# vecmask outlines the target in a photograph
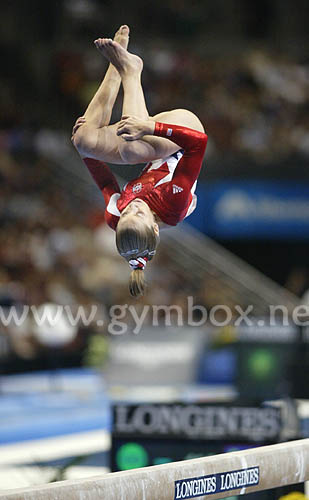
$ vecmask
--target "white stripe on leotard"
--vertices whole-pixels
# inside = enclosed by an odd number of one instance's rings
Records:
[[[148,170],[149,171],[155,169],[159,169],[162,164],[166,162],[168,167],[169,173],[155,184],[154,188],[164,183],[170,182],[172,179],[175,170],[179,162],[183,155],[183,153],[179,152],[177,152],[177,159],[176,157],[172,155],[165,159],[154,161],[152,165]]]
[[[120,193],[114,193],[110,198],[109,202],[106,208],[106,210],[111,214],[120,217],[121,214],[117,206],[117,200],[119,199],[120,195]]]

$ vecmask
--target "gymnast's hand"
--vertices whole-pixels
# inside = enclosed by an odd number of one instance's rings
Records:
[[[128,141],[132,141],[137,140],[141,138],[145,135],[153,135],[155,127],[155,122],[151,120],[143,120],[137,117],[133,116],[122,116],[121,120],[118,125],[117,131],[117,135],[122,136],[124,140]]]
[[[73,127],[72,131],[72,135],[71,140],[75,139],[74,138],[74,136],[77,131],[82,125],[86,123],[86,118],[83,116],[77,119]]]

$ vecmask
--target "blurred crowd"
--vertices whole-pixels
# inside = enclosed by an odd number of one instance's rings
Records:
[[[154,321],[152,306],[173,306],[171,324],[186,324],[188,320],[188,296],[194,297],[194,303],[209,309],[214,305],[221,303],[231,305],[230,291],[225,291],[223,283],[214,276],[202,277],[198,280],[186,268],[186,264],[175,260],[176,251],[171,253],[169,247],[162,241],[154,261],[146,268],[146,278],[149,285],[145,296],[137,300],[129,295],[128,286],[130,269],[126,261],[119,256],[115,246],[115,233],[105,223],[102,196],[90,177],[81,178],[77,174],[81,162],[76,153],[74,163],[76,173],[65,168],[65,162],[59,163],[57,153],[52,159],[47,141],[47,149],[41,146],[41,134],[37,134],[32,142],[26,148],[24,140],[12,147],[12,137],[7,135],[0,154],[0,368],[3,372],[61,366],[74,366],[94,362],[100,365],[106,357],[108,336],[124,333],[120,324],[126,324],[126,332],[132,332],[136,324],[136,315],[143,318],[142,326],[166,324],[166,313],[164,309],[157,311]],[[57,140],[57,151],[62,149],[61,135]],[[192,319],[198,322],[201,318],[198,310]]]
[[[64,157],[73,154],[70,138],[73,123],[84,111],[104,75],[106,63],[92,45],[92,40],[99,36],[111,36],[119,22],[119,4],[89,0],[52,2],[48,6],[35,0],[30,0],[16,10],[13,3],[3,6],[3,28],[0,38],[0,51],[3,63],[0,84],[0,313],[8,314],[14,305],[19,316],[25,306],[35,306],[41,315],[40,307],[47,304],[52,315],[55,305],[69,306],[73,316],[83,305],[87,316],[96,305],[96,313],[88,322],[78,320],[75,325],[60,322],[51,332],[43,321],[38,326],[32,310],[19,325],[3,321],[0,330],[0,360],[3,371],[14,370],[19,362],[20,369],[51,366],[56,362],[69,365],[84,363],[91,339],[102,339],[106,335],[110,308],[116,304],[134,305],[140,311],[144,304],[180,305],[186,311],[186,296],[193,295],[198,303],[208,308],[217,303],[225,303],[223,286],[214,278],[212,283],[184,281],[181,268],[177,268],[163,245],[146,273],[151,286],[139,303],[129,297],[127,284],[130,270],[127,264],[115,251],[114,234],[103,222],[103,205],[93,203],[93,198],[83,191],[82,182],[65,169]],[[132,26],[130,48],[144,59],[143,85],[150,115],[172,108],[188,108],[199,116],[209,136],[207,160],[247,159],[261,163],[279,163],[289,157],[309,159],[309,60],[293,51],[272,50],[251,45],[233,50],[207,43],[207,30],[202,20],[204,9],[211,11],[213,3],[193,2],[188,11],[185,2],[169,1],[152,5],[152,14],[132,3],[120,20]],[[119,119],[121,112],[121,94],[116,103],[113,120]],[[212,38],[216,42],[216,18],[212,17]],[[225,15],[227,33],[232,24]],[[226,8],[228,2],[217,2]],[[101,343],[102,355],[107,351]]]
[[[150,115],[172,108],[188,108],[199,116],[209,135],[207,160],[241,157],[262,162],[279,162],[294,155],[309,158],[309,70],[308,59],[303,50],[286,50],[260,43],[243,43],[219,44],[224,35],[223,26],[216,45],[213,19],[211,37],[205,29],[200,16],[207,15],[207,5],[198,1],[188,9],[182,3],[170,1],[164,6],[153,8],[153,17],[134,9],[127,22],[132,18],[130,50],[139,54],[144,60],[143,84]],[[34,6],[37,2],[32,0],[33,8],[31,21],[37,27],[34,32],[27,28],[28,44],[19,45],[6,28],[2,36],[3,75],[0,84],[1,107],[0,128],[14,130],[16,134],[41,129],[62,130],[68,137],[74,120],[82,114],[101,81],[107,65],[102,55],[94,48],[93,39],[99,36],[112,36],[118,25],[119,12],[111,5],[102,6],[91,0],[82,0],[78,2],[62,1],[51,9],[49,20]],[[117,120],[121,115],[121,99],[118,99],[113,119]],[[138,17],[148,26],[138,24]],[[35,24],[41,15],[42,25]]]
[[[186,295],[195,294],[196,284],[184,281],[181,267],[175,269],[170,264],[170,258],[163,245],[154,263],[148,266],[147,277],[150,285],[146,295],[138,302],[128,294],[128,282],[130,269],[125,260],[119,257],[115,245],[115,234],[105,223],[100,193],[91,181],[89,185],[95,195],[88,198],[81,189],[86,182],[65,171],[64,178],[55,162],[34,149],[18,149],[13,152],[5,147],[0,152],[0,319],[0,371],[8,372],[17,370],[76,365],[85,363],[93,349],[89,343],[95,342],[96,352],[105,356],[106,348],[104,341],[109,333],[118,333],[118,329],[108,330],[112,316],[122,319],[130,326],[136,324],[128,310],[131,304],[140,315],[144,304],[182,305],[186,311]],[[145,325],[150,324],[152,320],[151,315],[144,320]]]
[[[273,54],[256,50],[248,50],[232,58],[223,56],[210,57],[204,54],[201,47],[199,51],[191,53],[183,49],[169,50],[164,47],[155,46],[145,53],[146,68],[144,82],[151,110],[155,113],[165,109],[181,107],[191,109],[200,117],[209,135],[209,147],[207,153],[207,158],[227,156],[246,156],[255,160],[267,162],[278,161],[295,154],[309,157],[309,122],[308,118],[309,100],[309,66],[290,59],[281,54]]]
[[[137,300],[129,295],[128,284],[130,269],[126,261],[119,256],[115,246],[115,233],[104,222],[104,206],[100,192],[89,177],[88,181],[65,169],[57,161],[43,154],[39,148],[22,148],[14,150],[3,148],[0,155],[0,373],[88,364],[102,366],[107,355],[109,335],[136,334],[137,318],[142,318],[142,326],[155,325],[169,325],[165,308],[171,305],[171,325],[188,324],[188,296],[193,298],[193,305],[203,306],[207,311],[220,303],[232,309],[236,303],[246,307],[236,290],[232,292],[214,271],[211,275],[197,276],[188,269],[186,261],[177,258],[177,247],[172,253],[169,246],[162,241],[154,261],[147,266],[146,277],[149,285],[145,296]],[[299,275],[288,284],[290,289],[298,294]],[[201,318],[200,310],[193,310],[192,318],[198,325]],[[154,315],[152,305],[164,307]],[[221,320],[220,312],[215,316],[219,322],[226,319],[224,312]],[[82,189],[85,185],[89,187],[89,192]],[[41,144],[38,136],[34,144]],[[76,163],[82,164],[76,154]]]
[[[235,58],[226,58],[225,54],[214,57],[204,54],[201,47],[195,53],[183,47],[173,48],[156,44],[143,47],[132,43],[132,49],[141,55],[145,62],[143,81],[149,112],[153,115],[162,111],[175,108],[188,108],[199,116],[209,136],[207,155],[208,160],[230,157],[243,158],[260,162],[278,162],[296,155],[306,159],[309,155],[309,65],[281,55],[255,50],[244,51]],[[6,97],[1,121],[20,131],[32,123],[34,127],[59,128],[68,134],[77,116],[82,114],[104,75],[106,64],[102,57],[90,44],[89,49],[78,50],[71,48],[60,49],[54,56],[54,93],[49,96],[47,102],[41,101],[38,109],[29,111],[26,106],[21,107],[14,97],[10,80],[6,82],[7,88],[1,90]],[[114,121],[121,117],[121,98],[115,108]],[[27,116],[22,116],[23,109]]]

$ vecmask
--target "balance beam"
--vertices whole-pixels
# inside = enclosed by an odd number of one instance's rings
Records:
[[[84,479],[63,481],[46,485],[20,489],[0,491],[0,499],[5,500],[166,500],[176,500],[192,498],[218,499],[240,494],[249,493],[302,482],[309,480],[309,438],[295,441],[213,456],[119,472]]]

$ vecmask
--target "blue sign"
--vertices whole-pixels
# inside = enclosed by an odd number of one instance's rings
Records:
[[[197,191],[198,201],[198,206],[188,220],[193,225],[213,238],[261,238],[282,239],[286,238],[301,239],[309,239],[309,183],[302,184],[298,182],[278,181],[270,181],[232,180],[230,181],[220,181],[207,185],[200,184]]]
[[[259,467],[253,467],[239,470],[220,473],[175,481],[175,493],[174,500],[178,500],[192,498],[226,492],[232,490],[241,489],[259,484]]]

